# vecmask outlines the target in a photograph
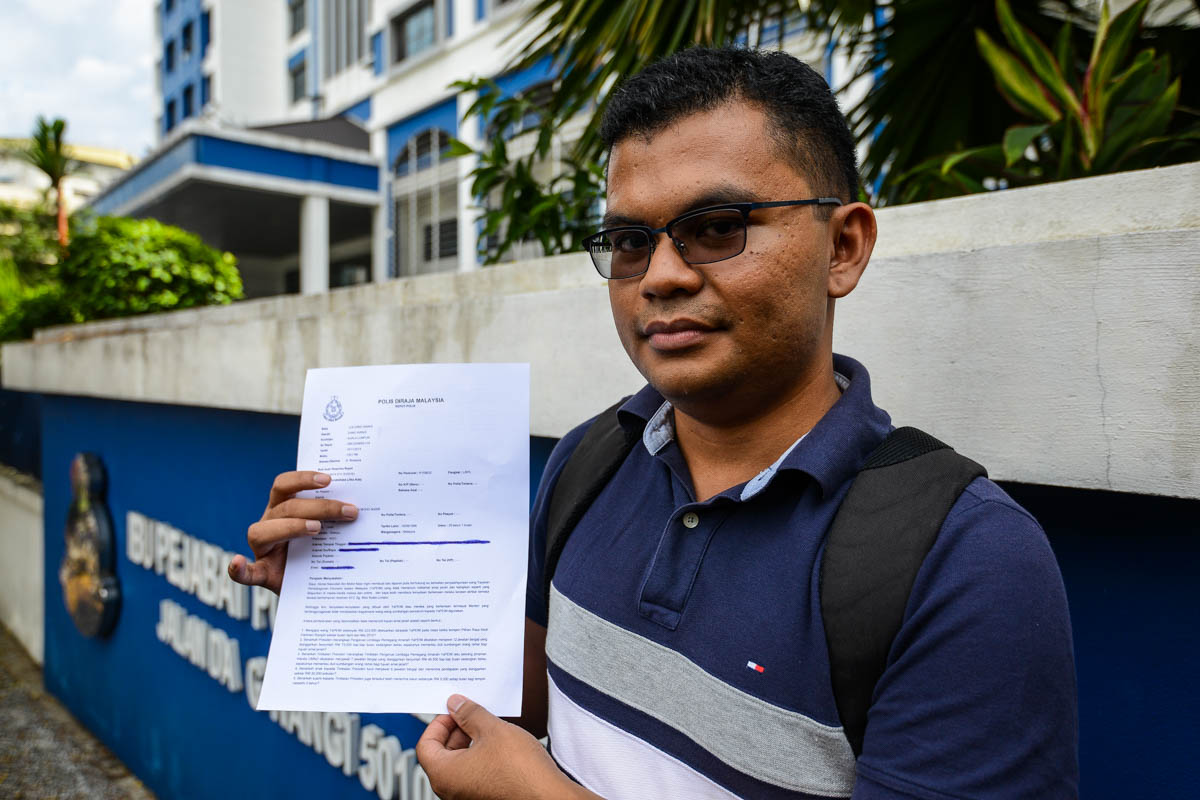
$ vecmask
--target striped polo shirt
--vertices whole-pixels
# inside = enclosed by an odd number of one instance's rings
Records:
[[[698,503],[674,433],[670,406],[649,386],[628,400],[618,413],[622,424],[643,427],[643,446],[635,447],[569,538],[553,578],[549,609],[541,594],[548,495],[587,424],[566,435],[550,458],[533,511],[527,616],[547,627],[550,748],[561,769],[605,798],[726,798],[1070,796],[1075,776],[1075,694],[1069,623],[1058,569],[1038,524],[989,480],[975,480],[953,508],[921,570],[870,713],[863,754],[857,763],[841,727],[833,698],[817,581],[824,536],[853,477],[891,428],[890,417],[872,403],[867,371],[852,359],[834,356],[842,397],[815,427],[752,480]],[[1014,676],[1035,683],[1013,692]]]

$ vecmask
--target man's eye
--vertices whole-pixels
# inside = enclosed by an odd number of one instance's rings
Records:
[[[698,236],[705,239],[714,239],[727,238],[736,235],[741,227],[738,221],[731,219],[716,219],[712,220],[706,220],[701,226],[698,232]]]
[[[628,233],[626,234],[619,234],[614,237],[613,246],[615,250],[628,253],[644,249],[646,245],[646,239],[644,235],[640,233]]]

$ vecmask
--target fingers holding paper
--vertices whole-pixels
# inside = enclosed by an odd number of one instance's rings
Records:
[[[249,585],[260,585],[276,593],[280,591],[286,560],[287,542],[296,538],[315,535],[321,531],[321,522],[326,520],[347,521],[357,518],[357,508],[337,500],[325,498],[296,498],[296,494],[303,491],[319,489],[329,485],[330,477],[320,472],[308,471],[288,471],[277,476],[271,488],[268,503],[261,519],[247,528],[247,541],[256,559],[252,563],[242,555],[234,556],[228,567],[228,573],[234,581]]]
[[[571,798],[596,800],[597,796],[571,781],[555,764],[541,744],[526,731],[493,715],[481,706],[459,695],[453,695],[447,704],[452,713],[436,716],[416,745],[416,754],[436,794],[444,800],[489,800],[496,798],[533,800]]]

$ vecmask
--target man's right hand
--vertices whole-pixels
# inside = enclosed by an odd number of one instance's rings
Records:
[[[329,485],[331,479],[327,474],[311,471],[289,471],[277,476],[272,486],[267,506],[261,519],[248,527],[247,540],[256,560],[250,563],[243,555],[235,555],[228,566],[228,575],[236,582],[248,585],[259,585],[279,594],[286,562],[287,544],[291,539],[315,535],[321,531],[321,520],[348,521],[357,518],[358,509],[352,505],[325,498],[296,498],[296,494],[302,491],[320,489]]]

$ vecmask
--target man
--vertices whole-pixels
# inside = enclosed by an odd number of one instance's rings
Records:
[[[594,263],[607,278],[617,335],[649,385],[622,405],[619,421],[642,436],[568,539],[554,574],[548,608],[541,593],[549,498],[586,425],[564,436],[547,465],[532,517],[523,727],[540,736],[548,723],[553,761],[530,734],[456,694],[418,743],[418,757],[442,797],[860,798],[1069,797],[1077,793],[1075,688],[1069,622],[1061,577],[1040,526],[992,482],[976,478],[954,503],[918,573],[869,711],[861,755],[856,758],[842,730],[833,693],[818,588],[825,535],[853,479],[892,427],[889,416],[872,403],[867,371],[831,350],[834,303],[854,289],[870,258],[876,235],[874,214],[857,197],[857,173],[852,139],[827,85],[813,70],[783,53],[697,49],[678,54],[627,80],[614,94],[601,127],[609,152],[606,229],[587,241]],[[277,479],[266,514],[248,533],[258,562],[230,564],[234,579],[278,587],[283,542],[308,530],[308,520],[354,515],[334,502],[288,498],[318,484],[312,473],[288,473]]]

